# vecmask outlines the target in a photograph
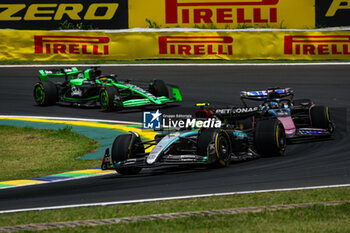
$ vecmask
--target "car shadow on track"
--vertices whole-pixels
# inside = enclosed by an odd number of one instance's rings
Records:
[[[185,174],[194,173],[198,173],[209,172],[217,170],[216,168],[209,168],[205,166],[198,166],[185,165],[181,166],[168,166],[153,168],[146,168],[142,170],[139,174],[133,175],[122,175],[117,173],[114,175],[103,177],[103,179],[114,179],[138,177],[150,177],[155,176],[172,175]]]

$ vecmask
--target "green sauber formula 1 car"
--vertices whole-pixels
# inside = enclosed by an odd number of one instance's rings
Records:
[[[90,107],[100,106],[106,111],[112,111],[135,107],[139,107],[149,105],[154,105],[156,106],[174,102],[182,102],[182,96],[177,86],[167,84],[162,80],[155,80],[148,82],[142,81],[118,80],[115,75],[101,75],[102,72],[97,67],[81,70],[75,67],[70,68],[51,70],[39,70],[39,76],[40,81],[35,84],[33,92],[35,102],[40,106],[44,106],[56,104],[71,105]]]

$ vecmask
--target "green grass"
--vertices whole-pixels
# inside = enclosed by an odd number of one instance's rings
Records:
[[[0,181],[3,181],[16,179],[31,178],[79,169],[92,168],[100,166],[100,160],[75,160],[99,147],[99,143],[87,137],[72,132],[70,127],[57,130],[35,129],[27,127],[0,126]]]
[[[139,216],[168,213],[194,211],[210,210],[249,207],[264,206],[286,204],[319,202],[334,201],[349,200],[350,187],[338,188],[318,189],[298,191],[260,193],[240,195],[236,195],[202,198],[197,198],[182,200],[176,200],[155,202],[132,204],[118,205],[98,207],[91,207],[38,211],[3,214],[0,215],[0,226],[10,226],[33,223],[43,223],[80,220],[99,219]],[[198,225],[200,221],[190,225]],[[203,217],[194,217],[200,219]],[[137,225],[139,223],[132,223]],[[119,232],[126,232],[122,230]]]
[[[292,233],[297,232],[314,233],[327,232],[338,233],[350,232],[350,204],[343,204],[345,205],[327,207],[323,206],[317,206],[306,208],[297,208],[289,210],[267,211],[259,213],[251,213],[231,215],[231,214],[224,215],[204,216],[197,216],[165,220],[153,220],[130,223],[126,223],[107,225],[92,227],[88,226],[72,228],[55,229],[40,231],[41,232],[116,232],[171,233],[182,232],[201,233],[223,233],[240,232],[244,233],[255,232],[263,233],[278,232],[288,232]]]

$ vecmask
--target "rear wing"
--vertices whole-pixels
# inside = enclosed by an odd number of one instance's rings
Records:
[[[247,100],[260,101],[279,98],[289,97],[290,101],[293,98],[294,94],[294,90],[291,88],[270,88],[266,90],[248,91],[242,91],[240,92],[240,96],[241,100],[245,106],[247,106],[244,100],[247,99]]]
[[[48,81],[50,77],[51,78],[58,78],[63,77],[67,80],[69,76],[73,76],[78,74],[82,72],[82,71],[75,67],[71,67],[73,68],[52,69],[48,70],[39,70],[39,77],[40,81]]]

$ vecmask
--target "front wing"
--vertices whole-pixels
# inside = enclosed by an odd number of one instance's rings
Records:
[[[297,129],[295,134],[288,138],[287,136],[287,142],[290,144],[301,143],[305,142],[320,141],[332,139],[334,132],[332,132],[326,129],[306,128],[301,128]]]
[[[122,106],[125,108],[137,107],[141,106],[152,105],[162,105],[168,103],[180,102],[173,99],[168,98],[164,96],[161,97],[158,97],[152,100],[153,99],[147,98],[139,99],[135,99],[127,100],[122,102]],[[116,101],[115,101],[116,103],[118,102]]]
[[[146,155],[145,157],[137,158],[133,158],[129,159],[119,162],[114,166],[111,162],[109,150],[107,148],[104,157],[102,161],[101,169],[104,170],[113,170],[117,168],[131,167],[135,167],[150,168],[162,166],[181,165],[202,165],[209,164],[211,163],[208,158],[209,157],[205,157],[197,155],[168,155],[157,162],[152,164],[148,164],[146,161]]]

